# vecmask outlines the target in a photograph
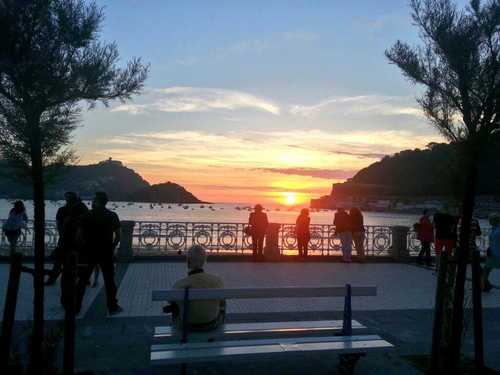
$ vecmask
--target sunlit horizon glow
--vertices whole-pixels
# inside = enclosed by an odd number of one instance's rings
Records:
[[[75,148],[83,165],[113,158],[132,168],[152,184],[171,181],[181,185],[204,201],[272,204],[307,206],[310,199],[328,194],[333,183],[345,181],[360,170],[388,155],[407,149],[422,148],[430,142],[443,142],[442,138],[429,126],[415,100],[419,89],[407,84],[395,65],[388,64],[383,52],[399,38],[412,42],[417,40],[406,3],[396,4],[391,0],[344,2],[291,2],[283,0],[272,2],[226,2],[215,7],[212,3],[187,0],[182,2],[139,2],[131,0],[97,0],[98,5],[105,6],[106,17],[102,29],[102,39],[118,43],[122,62],[138,55],[152,66],[143,92],[124,103],[112,103],[83,113],[83,125],[74,133]],[[130,25],[136,26],[131,34]]]
[[[296,193],[292,192],[285,192],[283,193],[284,197],[284,204],[288,206],[292,206],[296,204],[297,204],[297,198]]]

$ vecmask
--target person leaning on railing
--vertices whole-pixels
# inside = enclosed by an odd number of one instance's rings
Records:
[[[430,218],[430,212],[428,209],[424,209],[423,214],[419,221],[414,228],[417,233],[417,238],[421,244],[421,248],[417,260],[417,264],[424,264],[424,259],[427,266],[432,266],[431,253],[431,244],[434,240],[434,225]]]
[[[341,242],[342,252],[342,263],[351,263],[352,241],[352,237],[350,217],[343,207],[339,207],[336,212],[334,217],[335,233],[339,238]]]
[[[223,281],[217,276],[204,271],[204,267],[207,257],[205,249],[199,245],[194,245],[187,250],[187,260],[188,276],[177,281],[172,288],[177,289],[183,289],[187,288],[194,289],[216,289],[224,287]],[[225,300],[196,300],[189,302],[187,321],[190,331],[208,331],[216,328],[223,323],[225,316]],[[180,329],[183,325],[183,307],[182,303],[171,302],[162,309],[166,313],[172,313],[172,318],[175,325]]]
[[[365,253],[364,244],[365,236],[364,219],[361,210],[356,207],[352,207],[349,212],[350,225],[352,232],[353,243],[354,243],[357,256],[359,262],[363,262],[365,258]]]

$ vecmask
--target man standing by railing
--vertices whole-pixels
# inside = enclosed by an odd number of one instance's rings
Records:
[[[263,248],[264,240],[267,230],[269,222],[266,213],[263,212],[263,208],[260,204],[256,204],[254,208],[254,212],[251,213],[249,217],[249,223],[251,232],[253,253],[254,260],[261,259],[263,258]]]

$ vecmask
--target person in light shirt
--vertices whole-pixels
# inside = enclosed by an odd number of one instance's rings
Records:
[[[485,265],[482,276],[482,286],[484,292],[488,292],[493,288],[489,281],[489,276],[492,270],[500,268],[500,214],[492,214],[489,219],[491,230],[489,238],[490,245],[489,247]]]
[[[217,276],[204,271],[204,267],[207,257],[205,249],[199,245],[194,245],[187,251],[187,260],[188,276],[176,281],[173,287],[175,289],[184,289],[188,287],[191,289],[201,289],[206,288],[211,289],[224,288],[223,281]],[[225,315],[225,300],[189,301],[188,314],[188,323],[190,330],[197,331],[209,331],[214,329],[223,323]],[[174,323],[178,328],[182,327],[183,308],[182,303],[173,302],[163,308],[164,313],[171,313]]]

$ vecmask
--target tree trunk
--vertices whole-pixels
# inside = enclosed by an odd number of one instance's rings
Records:
[[[34,252],[35,262],[33,283],[34,293],[33,327],[32,346],[32,369],[43,373],[43,356],[42,349],[44,337],[44,274],[45,252],[45,221],[44,198],[43,170],[39,121],[33,125],[31,145],[32,179],[33,185],[34,217]]]
[[[441,370],[443,360],[441,355],[443,330],[444,312],[444,306],[446,291],[446,280],[448,272],[448,258],[446,252],[443,251],[440,255],[438,276],[437,280],[435,304],[433,330],[432,340],[431,359],[430,374],[439,374]]]
[[[471,229],[471,225],[475,202],[476,185],[478,173],[479,149],[477,142],[471,141],[466,149],[465,171],[467,178],[465,182],[465,188],[462,209],[461,226],[460,230],[459,243],[456,256],[457,260],[457,272],[455,286],[455,290],[453,306],[452,335],[450,345],[450,350],[448,356],[448,366],[451,374],[458,373],[461,351],[464,320],[464,293],[466,277],[467,263],[469,257]]]

